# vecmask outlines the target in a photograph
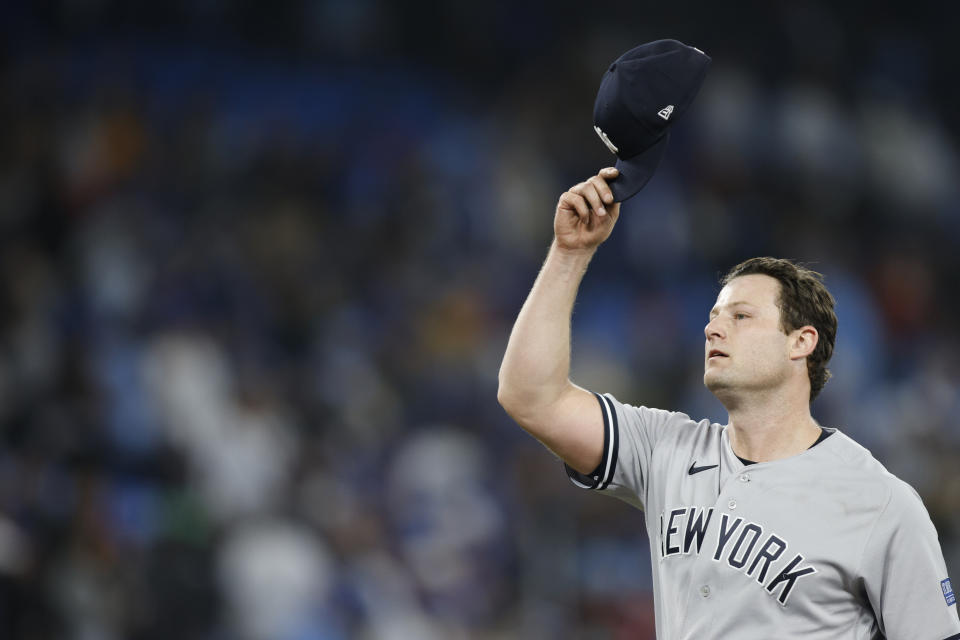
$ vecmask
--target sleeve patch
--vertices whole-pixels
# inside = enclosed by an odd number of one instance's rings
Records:
[[[952,605],[956,603],[956,598],[949,578],[948,578],[940,582],[943,594],[945,599],[948,606]]]

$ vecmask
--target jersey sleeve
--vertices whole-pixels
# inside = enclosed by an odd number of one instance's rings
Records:
[[[880,515],[868,539],[861,562],[861,570],[867,594],[882,632],[888,640],[940,640],[960,638],[960,620],[957,613],[956,599],[947,572],[936,530],[920,498],[910,486],[897,480],[890,498]]]
[[[601,462],[591,474],[585,475],[565,465],[568,476],[575,485],[584,489],[604,491],[643,510],[652,453],[657,443],[670,428],[673,421],[690,420],[684,415],[651,408],[626,405],[619,402],[610,394],[594,394],[601,406],[604,424],[604,442]]]

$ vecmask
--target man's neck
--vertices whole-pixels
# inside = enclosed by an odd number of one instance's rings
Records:
[[[821,430],[811,415],[807,401],[791,401],[783,397],[744,403],[729,412],[729,437],[734,453],[742,458],[757,462],[765,462],[794,456],[808,449],[820,437]]]

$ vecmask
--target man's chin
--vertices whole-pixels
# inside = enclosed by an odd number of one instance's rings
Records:
[[[730,390],[731,386],[729,381],[725,380],[715,372],[707,371],[704,375],[704,386],[715,395],[719,397],[726,392]]]
[[[706,387],[728,411],[735,407],[739,404],[737,393],[733,386],[727,381],[720,380],[713,376],[704,375],[704,383]]]
[[[723,381],[716,371],[711,371],[709,370],[704,373],[703,381],[706,388],[712,392],[719,388],[723,388],[725,385]]]

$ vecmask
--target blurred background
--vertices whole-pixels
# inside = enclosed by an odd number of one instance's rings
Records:
[[[593,261],[574,316],[574,379],[623,400],[726,421],[722,408],[702,387],[702,331],[723,270],[752,255],[801,259],[821,272],[837,298],[840,327],[832,379],[813,408],[818,420],[847,432],[920,493],[936,524],[951,573],[960,578],[960,291],[958,162],[957,3],[778,2],[760,3],[470,3],[306,0],[272,2],[51,0],[0,9],[0,638],[115,640],[189,639],[294,640],[478,638],[654,638],[650,564],[641,512],[571,486],[557,461],[509,420],[495,402],[497,371],[509,330],[547,249],[558,194],[614,160],[592,130],[592,104],[605,66],[635,44],[670,36],[705,50],[714,61],[698,99],[674,131],[664,164],[646,189],[625,205],[616,232]]]

